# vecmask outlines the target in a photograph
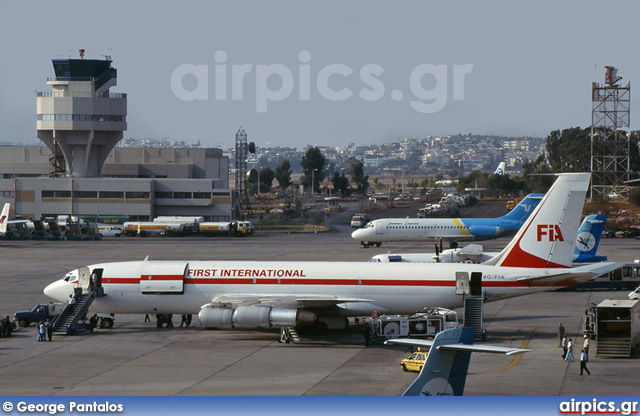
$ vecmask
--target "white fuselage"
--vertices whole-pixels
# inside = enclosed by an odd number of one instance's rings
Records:
[[[336,262],[315,263],[311,262],[259,262],[201,261],[167,262],[138,261],[134,262],[108,263],[89,266],[91,272],[102,268],[102,285],[107,296],[95,299],[90,310],[97,313],[197,313],[202,306],[217,298],[238,295],[253,299],[266,298],[271,306],[301,309],[307,307],[302,299],[311,300],[310,308],[321,309],[326,315],[355,316],[369,315],[374,312],[392,314],[407,314],[433,307],[457,308],[463,305],[463,296],[456,294],[456,273],[482,273],[482,291],[487,301],[517,296],[560,287],[546,284],[539,286],[517,281],[518,277],[541,276],[557,273],[558,269],[530,269],[464,264],[402,264]],[[78,274],[77,270],[68,274],[67,278],[53,283],[44,290],[46,295],[59,301],[65,301],[73,290]],[[316,298],[329,299],[349,299],[343,302],[312,303]],[[570,284],[578,283],[569,276],[563,283]]]

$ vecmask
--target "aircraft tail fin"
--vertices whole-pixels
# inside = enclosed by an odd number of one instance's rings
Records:
[[[9,214],[10,208],[10,203],[5,203],[1,214],[0,215],[0,234],[4,234],[6,233]]]
[[[553,185],[516,235],[503,251],[485,264],[509,267],[544,268],[571,267],[579,223],[590,178],[590,173],[560,173]]]
[[[500,218],[507,220],[524,222],[537,206],[544,196],[543,194],[529,194],[514,208],[508,213]]]
[[[476,352],[498,353],[508,355],[521,354],[530,350],[483,345],[474,347],[473,342],[475,330],[470,327],[460,327],[439,332],[433,341],[414,339],[394,339],[386,341],[385,344],[395,344],[425,347],[430,347],[427,359],[420,373],[416,379],[403,394],[403,396],[441,396],[448,395],[461,396],[464,390],[471,353]]]
[[[586,217],[578,231],[574,254],[574,262],[599,262],[608,260],[606,256],[596,256],[596,254],[607,217],[605,214],[598,214],[596,215],[590,215]]]
[[[501,161],[494,173],[496,175],[502,175],[505,173],[506,163]]]

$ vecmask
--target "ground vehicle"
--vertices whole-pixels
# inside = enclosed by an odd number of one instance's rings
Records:
[[[357,213],[355,214],[354,214],[351,220],[351,227],[354,228],[360,228],[365,226],[370,220],[369,216],[366,214],[361,213]]]
[[[182,236],[184,229],[184,224],[167,222],[166,223],[156,222],[140,222],[138,225],[138,234],[142,237],[153,235],[172,236]]]
[[[136,235],[138,231],[138,226],[141,222],[132,222],[128,221],[130,222],[125,222],[123,225],[123,232],[127,237],[131,237]]]
[[[47,318],[52,319],[56,316],[59,315],[66,306],[66,304],[60,303],[50,303],[48,304],[42,304],[36,305],[31,311],[19,311],[14,314],[14,321],[17,321],[20,327],[28,327],[33,322],[45,321]]]
[[[423,218],[446,217],[454,217],[459,215],[459,211],[455,205],[451,204],[426,204],[425,208],[420,208],[418,211],[417,218]]]
[[[8,315],[6,320],[4,317],[0,316],[0,338],[5,336],[9,336],[16,328],[16,324],[8,319]]]
[[[234,234],[237,228],[237,222],[202,222],[197,225],[199,226],[198,231],[199,234],[205,236],[226,235],[230,235]]]
[[[98,228],[100,235],[105,236],[113,236],[118,237],[123,234],[123,227],[118,225],[108,225],[100,224],[99,223]]]
[[[238,236],[247,236],[252,235],[255,231],[255,227],[253,223],[249,221],[238,221],[237,223],[237,227],[234,233]]]
[[[622,300],[612,300],[608,299],[603,301],[596,306],[596,333],[597,347],[596,356],[623,357],[628,357],[632,355],[640,343],[640,301],[628,299]]]
[[[410,357],[401,360],[401,366],[404,371],[415,371],[420,372],[425,363],[427,358],[428,352],[424,352],[419,349],[417,352],[413,352]]]
[[[383,315],[379,317],[372,317],[369,323],[369,340],[372,342],[394,338],[402,338],[406,337],[415,338],[420,338],[433,337],[439,332],[443,330],[457,327],[458,323],[457,314],[455,311],[444,308],[433,308],[424,313],[418,313],[410,315]]]
[[[566,290],[598,289],[617,290],[633,290],[638,287],[640,287],[640,263],[635,262],[631,263],[627,263],[620,267],[607,273],[596,277],[588,281],[570,288]]]
[[[204,217],[200,216],[157,216],[153,221],[154,223],[173,224],[182,224],[182,231],[188,234],[193,233],[197,233],[199,228],[199,224],[204,222]]]
[[[325,212],[340,212],[341,210],[341,206],[339,203],[341,199],[340,197],[324,197],[326,205],[324,209]]]

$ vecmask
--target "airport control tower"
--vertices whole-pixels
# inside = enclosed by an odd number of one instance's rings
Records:
[[[126,94],[109,92],[110,88],[117,84],[117,70],[111,67],[111,60],[108,56],[103,60],[83,59],[84,50],[80,50],[81,59],[56,59],[52,60],[56,78],[48,79],[47,84],[52,86],[53,92],[37,92],[37,137],[44,142],[54,155],[51,162],[54,166],[53,175],[62,174],[69,177],[99,177],[106,157],[121,139],[126,128],[127,100]]]

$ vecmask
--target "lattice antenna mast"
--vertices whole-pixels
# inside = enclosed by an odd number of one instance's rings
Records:
[[[246,192],[246,185],[245,181],[247,172],[247,158],[248,152],[247,135],[244,129],[241,126],[236,134],[235,161],[235,166],[236,170],[235,175],[235,183],[238,193],[241,198],[245,196]]]
[[[617,76],[617,69],[612,66],[606,66],[605,85],[594,82],[592,86],[592,114],[591,137],[591,169],[592,175],[591,198],[604,199],[602,198],[629,199],[629,187],[625,182],[630,180],[630,134],[621,128],[629,128],[630,116],[630,82],[625,86],[619,86],[618,82],[623,78]]]

